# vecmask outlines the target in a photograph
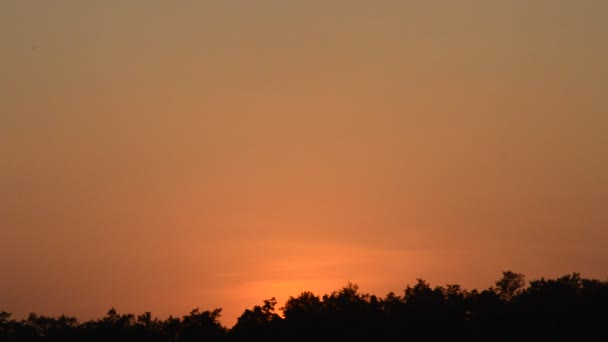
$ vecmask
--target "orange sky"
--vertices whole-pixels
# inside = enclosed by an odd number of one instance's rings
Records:
[[[608,133],[608,1],[319,1],[253,1],[97,1],[8,1],[0,5],[0,268],[0,308],[21,317],[31,311],[46,315],[69,314],[85,319],[102,316],[113,305],[121,312],[185,315],[193,308],[224,308],[223,322],[231,326],[242,311],[274,295],[280,302],[307,289],[326,294],[352,281],[376,295],[401,291],[420,276],[435,285],[457,282],[469,289],[489,287],[508,268],[533,278],[579,272],[585,277],[608,277]]]

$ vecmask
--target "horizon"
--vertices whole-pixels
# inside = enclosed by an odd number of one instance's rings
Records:
[[[520,276],[522,281],[520,289],[525,291],[530,288],[532,283],[540,281],[558,281],[566,277],[578,277],[583,280],[588,281],[598,281],[604,284],[608,284],[608,277],[601,279],[588,278],[576,272],[553,277],[547,276],[542,276],[538,278],[530,279],[524,274],[510,271],[503,271],[501,278],[496,280],[493,284],[484,288],[467,288],[453,282],[442,284],[433,284],[422,278],[417,278],[415,282],[409,283],[399,291],[390,291],[382,295],[372,293],[362,290],[358,283],[348,281],[338,288],[331,291],[321,292],[317,292],[306,290],[290,295],[282,301],[274,296],[268,297],[256,304],[242,309],[239,317],[248,310],[252,310],[256,306],[260,306],[265,303],[262,302],[275,300],[277,302],[273,307],[273,313],[284,319],[284,312],[286,304],[291,300],[298,298],[305,293],[309,293],[320,298],[323,301],[326,295],[330,297],[340,293],[346,289],[354,289],[357,295],[363,298],[367,296],[376,296],[380,301],[393,295],[405,301],[408,289],[415,287],[417,283],[421,281],[431,289],[435,290],[440,289],[444,291],[450,286],[457,285],[460,293],[466,296],[476,295],[486,291],[492,292],[500,294],[500,290],[498,286],[498,282],[505,277],[507,273]],[[165,320],[171,318],[181,318],[189,315],[194,311],[202,312],[219,310],[218,322],[226,328],[231,329],[237,324],[237,320],[227,323],[223,318],[223,307],[203,308],[196,306],[184,313],[180,314],[169,314],[162,316],[150,311],[136,312],[126,312],[115,306],[112,306],[105,310],[103,315],[99,315],[85,319],[65,313],[53,315],[46,315],[35,312],[30,312],[26,315],[22,317],[18,317],[9,311],[10,319],[25,320],[33,314],[37,316],[44,316],[52,318],[58,318],[62,316],[77,318],[79,324],[98,320],[109,312],[113,310],[119,315],[134,315],[135,318],[140,314],[145,314],[149,313],[153,319]],[[1,308],[0,311],[7,312]]]

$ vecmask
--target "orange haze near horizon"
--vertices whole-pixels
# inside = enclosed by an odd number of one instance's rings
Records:
[[[30,311],[45,315],[69,314],[85,319],[102,317],[112,305],[120,312],[183,316],[196,306],[204,310],[223,307],[222,322],[230,327],[244,310],[276,295],[281,307],[289,296],[308,290],[326,294],[351,282],[380,297],[423,278],[433,286],[456,282],[467,288],[487,289],[506,269],[524,273],[530,279],[580,272],[585,278],[608,278],[608,63],[608,1],[307,1],[302,3],[279,1],[110,1],[7,1],[0,5],[0,272],[0,309],[24,318]]]

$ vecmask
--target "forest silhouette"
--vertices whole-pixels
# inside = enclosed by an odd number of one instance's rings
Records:
[[[577,272],[554,279],[540,279],[526,282],[523,274],[505,271],[495,285],[482,291],[464,289],[459,285],[451,284],[433,287],[420,278],[414,286],[408,285],[401,295],[390,292],[383,298],[360,292],[356,284],[349,283],[339,290],[321,296],[308,292],[289,298],[281,308],[274,298],[264,300],[261,305],[245,310],[230,330],[219,322],[221,309],[206,311],[195,309],[183,317],[154,318],[150,312],[138,315],[119,313],[112,307],[103,318],[82,322],[70,316],[48,317],[32,313],[24,320],[14,320],[8,312],[0,311],[0,341],[263,341],[375,341],[379,340],[430,341],[443,341],[462,339],[477,341],[552,340],[608,340],[608,281],[582,278]]]

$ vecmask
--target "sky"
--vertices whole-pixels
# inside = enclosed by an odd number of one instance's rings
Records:
[[[391,291],[399,294],[419,277],[435,286],[455,282],[467,288],[487,289],[507,270],[524,273],[528,280],[580,272],[583,277],[608,279],[608,48],[608,2],[600,0],[470,1],[244,1],[6,1],[0,3],[0,290],[0,308],[22,318],[30,312],[46,315],[70,314],[83,320],[102,317],[112,305],[120,312],[183,316],[196,307],[206,310],[222,307],[222,323],[231,326],[243,311],[275,295],[280,304],[306,290],[327,294],[353,281],[365,292],[382,296]]]

